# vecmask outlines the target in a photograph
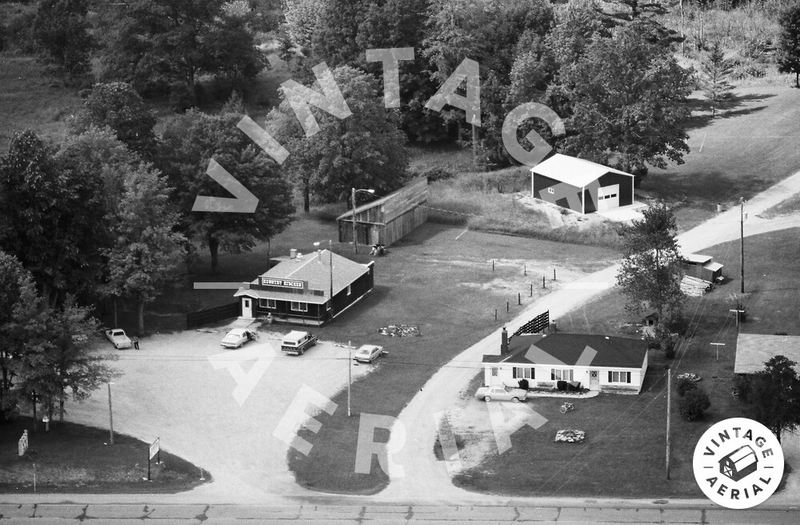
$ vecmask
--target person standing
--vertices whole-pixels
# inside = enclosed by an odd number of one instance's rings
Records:
[[[132,340],[134,349],[137,350],[139,350],[139,341],[138,337],[134,336]]]

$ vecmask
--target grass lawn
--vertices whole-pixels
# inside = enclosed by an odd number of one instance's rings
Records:
[[[734,279],[701,298],[691,298],[685,310],[691,324],[675,359],[667,363],[660,352],[651,351],[649,367],[642,393],[637,396],[602,394],[596,398],[576,401],[576,411],[561,415],[558,411],[559,399],[536,398],[531,403],[550,421],[539,430],[523,429],[512,437],[513,448],[502,455],[490,454],[481,465],[456,476],[455,483],[466,488],[486,492],[520,495],[554,495],[634,497],[701,496],[693,477],[691,459],[694,447],[702,432],[712,424],[725,418],[746,415],[746,409],[730,395],[738,329],[728,311],[731,306],[731,294],[739,290],[738,241],[716,246],[702,252],[725,264],[724,273]],[[797,312],[798,268],[796,263],[800,250],[796,241],[799,231],[795,229],[746,239],[746,288],[749,292],[743,300],[749,314],[742,331],[771,334],[778,331],[800,336]],[[668,363],[674,373],[693,372],[703,377],[699,385],[709,393],[711,406],[704,421],[688,422],[681,418],[677,406],[678,397],[673,388],[671,480],[666,480],[664,470],[665,411],[665,367]],[[611,291],[573,314],[559,320],[560,330],[578,332],[618,333],[628,318],[619,292]],[[553,442],[556,431],[563,428],[577,428],[588,432],[585,444],[562,444]],[[711,342],[726,343],[717,361]]]
[[[694,94],[693,104],[697,108],[689,124],[689,138],[687,142],[691,151],[684,156],[685,163],[681,165],[670,164],[666,170],[652,169],[640,188],[647,193],[677,204],[676,213],[681,230],[689,229],[713,215],[717,202],[726,207],[736,204],[741,196],[748,198],[800,169],[800,150],[797,145],[800,134],[800,119],[798,115],[798,99],[800,91],[784,85],[762,85],[737,88],[727,106],[712,119],[704,104],[701,94]]]
[[[352,385],[352,417],[346,417],[346,391],[333,398],[339,407],[333,415],[321,414],[316,417],[323,426],[317,435],[303,430],[298,434],[314,445],[308,457],[290,450],[289,466],[302,486],[329,492],[374,493],[386,485],[387,477],[375,464],[370,475],[354,473],[355,447],[360,413],[396,416],[435,371],[457,354],[494,329],[517,312],[517,290],[523,294],[523,306],[542,292],[540,286],[534,286],[534,297],[528,296],[530,282],[540,279],[545,266],[557,263],[567,281],[567,266],[582,274],[601,267],[614,258],[614,251],[474,232],[460,236],[463,230],[428,224],[397,245],[392,246],[386,257],[376,259],[376,289],[361,305],[349,311],[330,325],[317,330],[322,339],[361,344],[369,342],[382,345],[390,354],[379,360],[376,370]],[[419,326],[421,337],[390,338],[376,334],[379,327],[401,323]],[[528,276],[523,275],[522,261],[528,261]],[[506,299],[511,301],[511,312],[506,314]],[[495,272],[491,266],[492,257],[497,257]],[[498,321],[494,319],[494,308],[499,310]],[[344,367],[335,373],[347,374]]]
[[[6,152],[13,133],[27,129],[31,129],[41,136],[50,138],[59,143],[66,135],[66,118],[82,107],[82,100],[78,97],[76,89],[64,88],[63,82],[47,74],[45,67],[33,57],[16,55],[8,53],[0,53],[0,119],[3,124],[0,130],[0,153]]]
[[[192,464],[161,450],[161,465],[151,464],[151,481],[142,480],[147,474],[148,444],[124,435],[114,434],[114,446],[107,446],[109,435],[107,430],[70,423],[51,423],[50,432],[44,432],[43,423],[39,422],[37,432],[32,432],[32,420],[26,416],[0,427],[0,493],[17,493],[34,492],[33,482],[34,464],[36,475],[36,492],[81,493],[119,493],[146,492],[173,493],[188,490],[200,484],[200,470]],[[29,433],[29,449],[23,457],[18,456],[17,443],[25,428]],[[206,481],[211,475],[205,473]]]

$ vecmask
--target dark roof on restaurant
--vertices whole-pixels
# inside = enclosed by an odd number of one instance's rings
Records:
[[[362,276],[370,271],[370,264],[361,264],[328,250],[322,250],[304,254],[300,257],[284,259],[266,272],[260,277],[307,281],[309,290],[322,290],[323,295],[300,294],[252,289],[247,287],[240,288],[233,296],[238,297],[243,295],[255,298],[265,298],[290,301],[298,301],[322,304],[329,299],[330,294],[331,254],[333,267],[333,295],[337,294]],[[258,278],[250,283],[258,284]]]
[[[523,335],[512,337],[509,343],[509,352],[505,355],[484,355],[483,363],[516,363],[525,364],[610,367],[629,368],[641,368],[647,352],[644,340],[591,334],[576,334],[558,333],[549,335]]]

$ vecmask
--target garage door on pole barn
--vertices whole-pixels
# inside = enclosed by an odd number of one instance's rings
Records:
[[[598,202],[597,211],[603,211],[613,209],[619,207],[619,184],[602,187],[598,187]]]

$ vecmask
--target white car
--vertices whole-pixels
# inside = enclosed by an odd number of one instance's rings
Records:
[[[371,363],[383,354],[383,346],[366,344],[359,347],[355,352],[352,358],[358,362],[367,363]]]
[[[105,330],[105,334],[108,340],[114,345],[116,349],[131,348],[132,346],[132,342],[123,329],[108,329],[110,330]]]
[[[487,402],[494,400],[500,400],[516,402],[524,401],[527,396],[527,390],[502,386],[482,386],[476,392],[475,397],[486,401]]]
[[[234,328],[227,333],[221,342],[221,346],[228,348],[239,348],[247,342],[251,340],[255,340],[257,336],[255,332],[251,330],[243,328]]]

